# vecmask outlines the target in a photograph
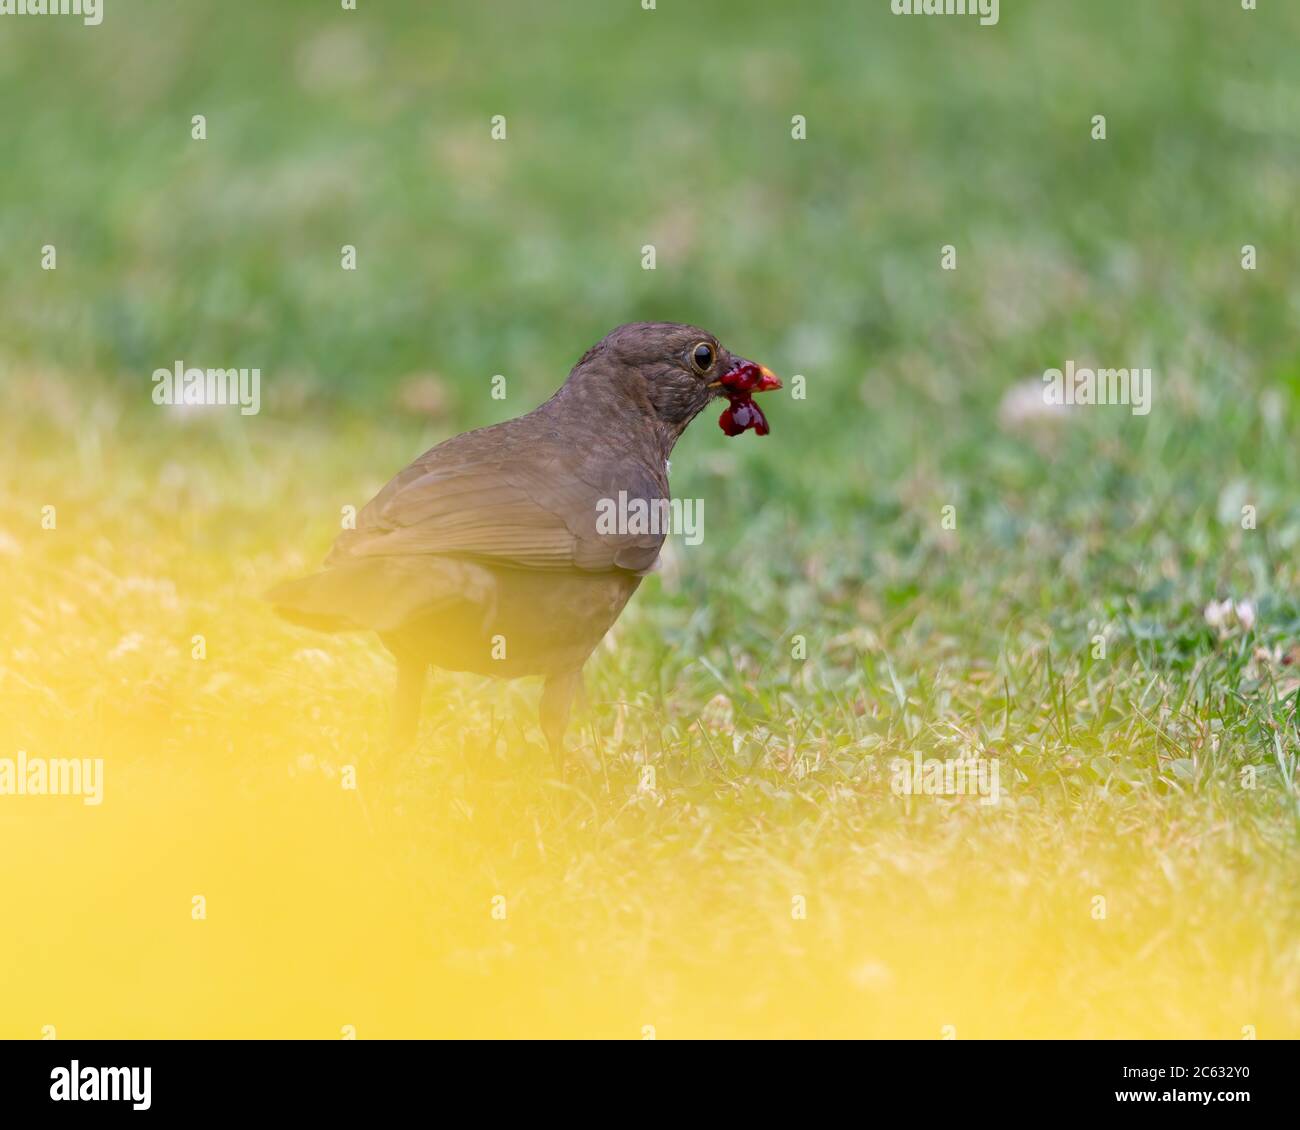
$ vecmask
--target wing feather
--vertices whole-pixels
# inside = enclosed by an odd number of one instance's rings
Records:
[[[626,491],[630,499],[667,497],[666,476],[632,458],[612,461],[548,437],[508,459],[500,442],[482,442],[490,428],[460,436],[431,450],[392,479],[360,512],[356,529],[345,531],[335,543],[326,564],[371,556],[444,555],[474,558],[525,569],[646,572],[655,564],[664,534],[607,534],[597,531],[598,503]]]

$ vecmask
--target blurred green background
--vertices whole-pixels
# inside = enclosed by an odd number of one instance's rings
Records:
[[[163,3],[108,0],[103,26],[84,29],[75,18],[11,18],[1,26],[0,234],[9,266],[1,293],[7,354],[136,380],[177,350],[262,366],[270,381],[294,371],[335,392],[370,396],[408,371],[433,366],[467,390],[466,410],[486,412],[483,373],[518,373],[540,395],[611,325],[647,317],[700,321],[740,347],[806,372],[823,399],[916,384],[940,408],[913,433],[941,439],[947,418],[980,408],[991,386],[1086,348],[1189,368],[1207,341],[1242,351],[1259,378],[1295,377],[1296,351],[1285,334],[1293,316],[1300,91],[1293,66],[1300,10],[1275,3],[1249,14],[1233,0],[1006,4],[994,28],[967,18],[892,17],[888,3],[673,3],[645,12],[637,0],[556,3],[373,3],[349,13],[330,0]],[[60,246],[60,272],[32,280],[21,252],[45,241]],[[1245,241],[1261,246],[1260,272],[1241,275],[1236,250]],[[959,247],[956,276],[936,270],[941,244]],[[357,245],[361,270],[340,273],[338,247]],[[1108,141],[1089,140],[1092,114],[1108,115]],[[508,141],[489,140],[491,115],[508,117]],[[190,141],[190,116],[207,116],[208,141]],[[642,244],[658,246],[658,270],[640,270]],[[808,117],[808,141],[790,139],[792,114]]]

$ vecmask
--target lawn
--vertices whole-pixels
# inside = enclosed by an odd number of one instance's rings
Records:
[[[0,16],[0,758],[103,758],[104,799],[0,796],[0,1037],[360,1035],[1300,1037],[1300,727],[1300,448],[1297,9],[1224,0],[1005,4],[995,27],[964,17],[893,17],[886,1],[782,3],[361,4],[107,0],[104,22]],[[258,594],[317,565],[352,507],[433,442],[534,408],[608,328],[642,318],[697,322],[806,392],[765,396],[772,435],[726,438],[706,414],[673,452],[673,493],[705,503],[701,544],[676,539],[586,669],[590,702],[569,735],[582,769],[560,782],[536,726],[537,685],[437,674],[417,747],[381,790],[392,664],[372,637],[319,635],[278,621]],[[261,368],[261,412],[155,407],[150,374],[176,363]],[[1110,405],[1044,411],[1040,376],[1067,363],[1152,369],[1151,412]],[[998,759],[1001,801],[895,794],[892,763],[915,757]]]

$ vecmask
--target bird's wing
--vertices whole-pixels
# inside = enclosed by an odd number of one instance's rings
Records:
[[[503,450],[502,444],[447,443],[433,449],[393,478],[358,515],[357,528],[341,534],[326,563],[371,556],[440,554],[474,558],[523,568],[644,571],[651,569],[663,543],[664,534],[602,532],[597,523],[602,499],[617,500],[621,490],[630,498],[667,498],[667,481],[639,463],[596,458],[579,446],[535,441],[528,450]]]

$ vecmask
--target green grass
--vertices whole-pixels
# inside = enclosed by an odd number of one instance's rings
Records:
[[[58,1008],[85,1034],[418,1032],[676,1034],[1056,1035],[1300,1035],[1297,751],[1300,372],[1294,54],[1300,12],[1204,2],[1003,5],[1000,24],[889,16],[887,3],[454,5],[151,3],[109,2],[103,27],[14,19],[0,27],[0,451],[1,738],[6,748],[105,756],[110,793],[97,826],[80,810],[0,799],[0,846],[48,843],[66,885],[106,869],[74,909],[34,881],[10,892],[27,925],[12,954],[35,959],[37,939],[94,931],[119,964],[116,986],[19,992],[3,1034],[33,1033]],[[339,794],[339,766],[378,757],[391,671],[374,641],[314,636],[279,625],[254,598],[267,583],[313,566],[352,505],[435,440],[531,409],[609,327],[643,317],[693,321],[808,388],[771,406],[772,436],[727,441],[705,417],[673,454],[673,492],[705,500],[705,538],[644,585],[587,674],[593,704],[574,737],[591,768],[568,789],[554,783],[531,715],[536,688],[443,676],[395,800]],[[1104,407],[1012,427],[998,413],[1007,388],[1065,362],[1154,368],[1151,415]],[[264,413],[175,419],[149,404],[150,373],[177,360],[262,367]],[[916,749],[939,757],[973,749],[1002,758],[1004,802],[995,809],[890,795],[888,762]],[[1215,632],[1202,610],[1223,597],[1254,602],[1254,628]],[[448,400],[431,418],[400,407],[411,377],[434,375]],[[194,941],[188,898],[213,885],[216,942]],[[128,882],[141,884],[107,908],[88,892]],[[510,922],[489,920],[488,899],[507,891]],[[360,270],[339,270],[340,245],[357,245]],[[44,243],[58,246],[58,270],[38,269]],[[189,139],[194,113],[207,114],[208,141]],[[1240,269],[1244,243],[1259,247],[1259,270]],[[958,247],[958,270],[939,270],[942,245]],[[207,636],[209,659],[190,659],[192,634]]]

